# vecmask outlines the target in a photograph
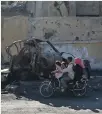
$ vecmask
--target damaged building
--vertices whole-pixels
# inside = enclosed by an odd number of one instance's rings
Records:
[[[6,14],[6,9],[3,4],[3,6],[2,19],[1,17],[2,23],[1,27],[2,33],[1,41],[2,61],[9,61],[9,58],[5,50],[6,46],[10,45],[13,41],[28,39],[32,37],[38,38],[42,40],[48,40],[52,42],[57,49],[61,52],[68,52],[73,54],[74,56],[83,58],[84,59],[88,59],[90,62],[92,70],[93,69],[102,69],[102,55],[99,50],[101,49],[102,45],[102,15],[102,2],[96,1],[28,1],[30,2],[25,2],[22,8],[16,7],[17,3],[15,4],[13,8],[13,5],[6,2],[6,7],[11,10],[9,10],[9,15]],[[43,45],[44,49],[43,52],[53,53],[53,50],[46,44]],[[13,47],[12,52],[15,56],[16,53],[15,48],[14,49]],[[14,15],[15,13],[10,14],[15,10],[13,9],[15,9],[16,15]],[[26,9],[26,13],[20,13],[21,11],[25,11]],[[16,10],[16,8],[20,9],[22,9],[20,11]]]

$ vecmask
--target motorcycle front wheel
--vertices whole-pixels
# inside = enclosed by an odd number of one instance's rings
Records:
[[[73,90],[73,92],[74,96],[79,97],[81,97],[85,95],[87,90],[86,89],[86,84],[82,85],[79,85],[81,86],[77,88],[76,86]]]
[[[53,96],[54,91],[51,83],[45,83],[47,82],[43,83],[42,83],[40,87],[40,92],[41,96],[46,97],[44,98],[48,98],[52,96]]]

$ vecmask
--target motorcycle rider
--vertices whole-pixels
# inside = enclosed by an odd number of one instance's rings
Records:
[[[59,78],[61,78],[62,74],[63,76],[62,69],[63,69],[67,67],[67,60],[63,60],[62,62],[58,61],[55,62],[56,70],[52,71],[52,73],[55,73],[55,77],[58,79]]]
[[[61,69],[62,71],[61,66],[61,62],[59,61],[57,61],[55,62],[56,70],[52,71],[52,73],[55,73],[55,76],[58,80],[62,75]]]
[[[82,60],[79,58],[75,58],[74,61],[74,65],[73,69],[75,73],[74,78],[74,80],[75,82],[80,80],[82,78],[84,69],[85,67]]]
[[[61,79],[61,83],[63,87],[62,86],[62,91],[64,91],[67,87],[67,82],[74,79],[74,74],[73,67],[74,63],[71,61],[73,60],[72,57],[68,57],[68,61],[67,59],[68,63],[68,64],[67,68],[62,69],[61,71],[63,74],[62,78]]]
[[[64,59],[63,57],[61,64],[61,68],[63,69],[67,67],[68,65],[67,59]]]

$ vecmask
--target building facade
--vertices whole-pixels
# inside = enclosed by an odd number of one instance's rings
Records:
[[[83,58],[88,58],[91,62],[91,66],[96,69],[98,69],[102,68],[102,54],[98,51],[101,49],[102,45],[102,2],[96,1],[45,1],[31,1],[26,3],[26,8],[30,16],[22,16],[22,15],[14,17],[8,19],[4,17],[4,23],[3,34],[2,36],[4,40],[2,40],[3,48],[2,48],[4,51],[4,47],[8,45],[13,41],[19,39],[29,38],[33,36],[41,39],[45,39],[49,40],[54,43],[55,43],[56,47],[61,51],[71,52],[72,53]],[[16,31],[12,33],[9,35],[8,31],[12,30]],[[14,30],[14,26],[9,26],[11,22],[11,25],[16,25]],[[7,36],[9,40],[9,43],[7,42]],[[45,51],[49,51],[51,49],[49,49]],[[18,29],[21,27],[23,29]]]

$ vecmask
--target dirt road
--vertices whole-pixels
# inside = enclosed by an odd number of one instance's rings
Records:
[[[1,99],[1,113],[4,114],[92,114],[97,113],[102,114],[102,92],[101,90],[97,90],[93,91],[89,90],[87,96],[86,96],[82,98],[77,98],[70,96],[72,95],[66,94],[59,94],[59,93],[55,96],[53,98],[45,99],[41,97],[38,91],[32,91],[34,92],[28,94],[24,96],[19,100],[16,100],[16,99],[15,95],[11,94],[2,94]]]

